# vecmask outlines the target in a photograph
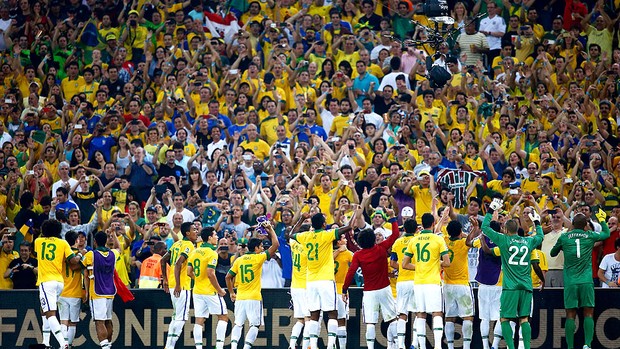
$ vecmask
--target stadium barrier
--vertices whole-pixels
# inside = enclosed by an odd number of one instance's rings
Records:
[[[136,300],[125,304],[117,298],[114,303],[114,348],[162,348],[172,313],[171,302],[168,295],[161,290],[133,290]],[[0,348],[27,348],[32,344],[39,343],[42,338],[38,291],[0,291]],[[534,310],[532,320],[532,348],[565,348],[563,297],[561,289],[547,289],[543,291],[534,291]],[[263,289],[265,321],[253,348],[287,348],[291,329],[294,322],[289,306],[290,296],[287,289]],[[620,348],[620,291],[608,289],[596,289],[595,340],[592,347],[609,349]],[[365,347],[365,327],[361,319],[361,289],[350,289],[350,316],[348,324],[348,348]],[[90,349],[100,348],[95,342],[96,333],[88,312],[82,312],[82,320],[79,325],[74,345],[80,348]],[[184,328],[184,333],[177,344],[177,348],[193,348],[192,327],[188,322]],[[205,338],[206,348],[213,348],[214,342],[211,334],[215,333],[216,320],[210,319],[207,323]],[[376,348],[385,348],[387,326],[383,324],[377,334]],[[472,348],[482,348],[476,320]],[[575,343],[577,348],[582,346],[583,333],[578,322],[578,330]],[[455,348],[463,347],[459,334],[461,326],[457,324],[456,329]],[[326,325],[321,328],[321,340],[326,343]],[[427,326],[427,337],[432,339],[432,330]],[[410,338],[411,320],[408,324],[408,338]],[[229,310],[231,322],[234,314]],[[233,309],[228,298],[229,309]],[[230,334],[231,326],[229,326],[227,336]],[[429,342],[426,347],[433,348]]]

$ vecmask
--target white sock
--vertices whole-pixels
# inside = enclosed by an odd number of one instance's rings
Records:
[[[70,326],[72,325],[68,326],[68,338],[67,343],[70,345],[72,345],[72,343],[75,337],[77,327],[75,326]]]
[[[289,344],[289,348],[293,349],[296,347],[297,341],[300,335],[303,328],[303,322],[299,321],[297,321],[293,327],[291,333]]]
[[[228,323],[227,321],[219,320],[216,327],[216,349],[223,349],[226,335],[226,331]]]
[[[104,340],[100,342],[101,349],[102,348],[106,349],[108,348],[110,344],[108,340],[106,339],[104,339]]]
[[[318,349],[318,343],[319,327],[319,323],[318,321],[310,320],[308,323],[309,328],[310,346],[311,349]]]
[[[61,328],[61,326],[58,320],[55,316],[52,316],[48,318],[49,327],[51,332],[57,340],[60,346],[60,348],[62,348],[67,344],[63,335]]]
[[[392,326],[391,322],[390,324],[387,331],[387,349],[393,349],[393,347],[395,340],[396,336],[391,330],[391,324]]]
[[[502,333],[501,325],[500,321],[496,321],[495,323],[494,330],[494,335],[492,347],[496,349],[499,348],[499,344],[502,338],[503,338]]]
[[[442,339],[443,335],[443,321],[442,316],[434,316],[433,319],[433,324],[434,344],[434,348],[441,348]]]
[[[231,349],[237,349],[238,343],[239,340],[241,336],[242,328],[241,326],[234,325],[231,334]]]
[[[253,344],[257,337],[258,333],[258,327],[254,326],[250,326],[250,327],[245,337],[245,342],[244,349],[251,349]]]
[[[445,326],[445,335],[447,342],[448,348],[450,349],[454,349],[454,340],[455,326],[454,322],[448,321],[446,321]]]
[[[337,333],[338,327],[338,323],[336,319],[329,319],[327,325],[328,334],[328,338],[327,349],[334,349],[336,345]]]
[[[49,323],[46,316],[42,315],[42,321],[43,345],[48,346],[50,346],[50,338],[51,334],[49,326]]]
[[[404,349],[405,347],[406,327],[407,321],[403,319],[399,318],[397,321],[397,334],[398,340],[397,338],[398,349]]]
[[[170,341],[169,345],[169,349],[171,349],[175,347],[176,343],[180,337],[185,323],[185,321],[175,320],[173,320],[169,329],[169,341]]]
[[[463,349],[469,349],[471,348],[471,344],[473,333],[473,321],[469,320],[463,320],[462,328],[463,340]],[[488,345],[488,341],[487,339],[487,343]]]
[[[411,344],[414,348],[418,348],[418,342],[419,340],[417,334],[418,333],[417,330],[416,326],[415,321],[416,318],[414,316],[413,320],[412,333],[412,337]]]
[[[480,328],[480,333],[482,338],[483,348],[484,349],[489,349],[489,338],[490,326],[490,322],[489,320],[481,319]]]
[[[203,326],[198,324],[194,324],[193,330],[193,334],[196,348],[198,349],[202,349],[203,345]]]
[[[61,331],[66,342],[68,343],[68,330],[67,328],[68,326],[64,324],[61,324]]]
[[[309,326],[307,321],[304,325],[303,333],[302,348],[303,349],[308,349],[310,344],[310,337],[309,330],[310,326]]]
[[[346,326],[339,326],[337,330],[337,335],[339,347],[341,349],[346,349],[347,341],[347,330]],[[304,349],[308,349],[306,348],[301,348]]]
[[[421,349],[426,349],[426,318],[422,318],[416,317],[414,325],[416,328],[418,340],[418,347]]]
[[[522,335],[521,326],[519,328],[519,334],[518,349],[524,349],[524,344]]]
[[[367,348],[370,349],[374,349],[375,340],[376,334],[375,324],[367,324],[366,331],[366,336]]]
[[[398,332],[397,325],[398,325],[397,321],[392,321],[388,327],[388,337],[391,337],[391,341],[393,349],[395,347],[396,347],[398,336]]]

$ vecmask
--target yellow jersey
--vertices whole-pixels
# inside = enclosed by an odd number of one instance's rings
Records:
[[[217,293],[216,289],[212,284],[208,277],[207,268],[215,269],[217,265],[218,256],[213,245],[204,242],[202,245],[191,252],[188,258],[188,265],[191,265],[194,273],[194,284],[193,291],[195,294],[208,295],[216,295]]]
[[[53,281],[64,282],[63,275],[63,268],[66,261],[74,256],[74,254],[68,242],[62,239],[54,237],[40,237],[35,240],[35,254],[37,255],[38,269],[37,286],[44,282]]]
[[[104,251],[100,250],[94,250],[90,251],[85,254],[82,263],[86,267],[92,266],[94,263],[94,253],[97,252],[107,257],[110,252],[114,254],[116,262],[121,254],[118,250],[114,249],[109,249]],[[88,280],[89,284],[89,295],[91,299],[102,299],[104,298],[113,299],[115,295],[98,295],[95,293],[94,278],[91,278]],[[92,271],[90,273],[92,276]],[[118,263],[115,264],[118,265]]]
[[[402,261],[408,246],[410,242],[414,236],[413,234],[405,234],[397,239],[392,247],[391,260],[398,261],[398,275],[397,282],[406,281],[413,281],[414,279],[415,271],[402,268]]]
[[[269,251],[258,254],[252,253],[248,253],[235,259],[234,263],[228,273],[235,276],[235,284],[237,287],[237,294],[236,300],[262,300],[261,287],[261,283],[262,269],[264,262],[270,258]]]
[[[334,275],[336,286],[336,291],[338,295],[342,294],[343,285],[352,260],[353,253],[348,250],[339,253],[334,259]]]
[[[61,297],[74,298],[82,298],[83,293],[82,276],[81,270],[72,270],[69,263],[65,261],[64,266],[64,271],[63,275],[64,283],[64,287],[62,292],[60,295]],[[73,252],[76,253],[78,249],[72,249]]]
[[[61,89],[66,100],[71,100],[72,97],[80,93],[82,88],[86,83],[82,76],[78,76],[76,79],[72,80],[68,77],[65,77],[61,82]]]
[[[538,249],[533,249],[531,257],[531,262],[538,261],[540,269],[544,272],[548,271],[548,267],[547,260],[546,256],[544,252]],[[535,273],[533,267],[531,272],[532,282],[532,287],[537,288],[541,286],[541,281],[537,274]]]
[[[429,284],[441,284],[441,267],[440,265],[441,259],[448,251],[446,244],[443,238],[435,234],[429,230],[423,230],[411,240],[404,255],[411,257],[412,261],[416,268],[414,280],[416,285]]]
[[[184,256],[186,259],[181,268],[180,274],[181,290],[191,290],[191,280],[187,274],[187,267],[188,257],[191,252],[195,249],[194,245],[191,241],[186,238],[182,238],[184,239],[179,240],[172,245],[170,249],[170,254],[171,254],[169,262],[170,268],[168,274],[168,286],[171,290],[176,287],[176,282],[174,272],[175,265],[180,256]]]
[[[307,255],[305,251],[303,246],[298,242],[292,239],[291,238],[290,243],[292,254],[292,259],[293,263],[292,274],[291,288],[306,289],[307,267]]]
[[[444,270],[444,281],[446,284],[469,285],[469,279],[468,256],[469,248],[466,244],[466,238],[461,238],[454,240],[447,236],[446,235],[445,240],[447,245],[451,263],[450,267]],[[480,247],[479,239],[474,241],[474,247]]]
[[[416,221],[421,222],[422,216],[425,213],[431,213],[432,209],[432,196],[430,188],[424,188],[418,185],[411,188],[412,193],[415,200],[415,207]]]
[[[316,231],[309,231],[296,234],[292,237],[304,246],[307,256],[307,281],[335,280],[334,270],[333,243],[339,236],[338,230],[320,230]]]
[[[1,248],[0,250],[0,270],[6,271],[10,263],[15,259],[19,259],[19,253],[16,251],[10,251],[9,253],[5,253]],[[0,277],[0,290],[7,289],[13,289],[13,281],[9,278]]]

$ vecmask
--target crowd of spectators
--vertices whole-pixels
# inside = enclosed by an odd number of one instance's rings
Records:
[[[478,216],[493,196],[504,197],[509,215],[522,216],[525,208],[540,207],[545,232],[563,232],[573,212],[583,212],[591,221],[590,229],[601,229],[592,212],[607,211],[612,236],[596,250],[593,278],[604,255],[615,252],[620,214],[620,147],[617,135],[620,58],[617,2],[490,0],[449,2],[454,25],[439,24],[447,39],[440,46],[425,42],[434,26],[424,14],[420,0],[277,0],[255,1],[7,0],[0,8],[1,81],[0,118],[0,220],[4,227],[0,257],[0,288],[33,287],[37,269],[29,253],[43,221],[53,217],[63,222],[63,233],[77,232],[74,249],[89,249],[96,231],[114,229],[125,252],[116,269],[126,284],[137,286],[143,261],[160,257],[177,238],[183,221],[216,227],[219,237],[217,276],[221,283],[234,255],[246,251],[247,238],[256,233],[257,217],[268,215],[280,239],[280,255],[266,271],[275,287],[290,280],[292,260],[285,235],[303,213],[324,213],[331,227],[346,225],[357,204],[364,208],[366,224],[385,237],[391,233],[385,208],[416,218],[447,205],[454,217]],[[465,188],[439,179],[443,168],[471,174]],[[428,77],[432,65],[444,68],[451,76],[444,85]],[[562,260],[549,259],[549,270],[562,270]]]

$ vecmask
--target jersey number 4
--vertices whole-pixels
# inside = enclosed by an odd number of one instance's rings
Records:
[[[528,247],[524,246],[519,247],[515,246],[510,246],[508,250],[509,250],[510,254],[511,254],[507,264],[514,265],[527,266],[528,264],[525,260],[526,256],[528,255],[529,251]],[[520,253],[522,254],[519,260],[517,262],[516,258],[519,256],[516,256]]]

